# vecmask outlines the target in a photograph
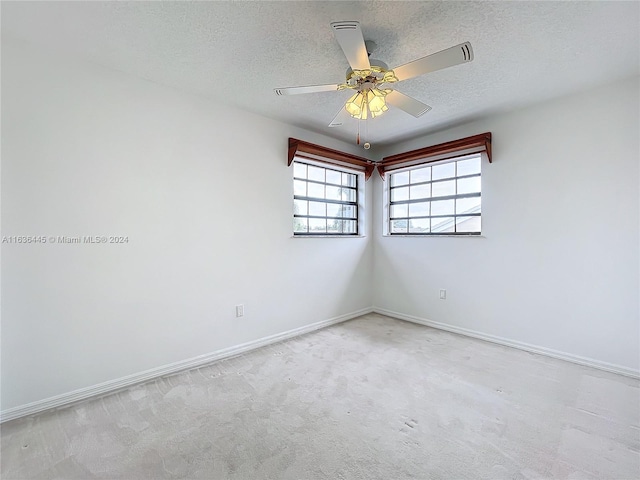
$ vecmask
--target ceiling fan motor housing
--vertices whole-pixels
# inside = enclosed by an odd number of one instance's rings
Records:
[[[345,87],[354,89],[358,91],[369,90],[376,88],[379,84],[397,81],[393,75],[393,71],[389,70],[387,65],[383,62],[378,60],[370,60],[371,69],[363,70],[357,70],[355,71],[351,68],[347,69]]]
[[[374,59],[370,59],[370,63],[371,67],[373,67],[383,71],[388,71],[389,69],[388,65],[385,63],[379,60]],[[349,67],[346,71],[346,75],[347,81],[353,73],[353,69]]]

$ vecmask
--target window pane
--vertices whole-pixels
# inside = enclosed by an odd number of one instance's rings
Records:
[[[309,232],[312,233],[326,233],[326,219],[320,219],[310,218],[309,220],[308,218],[309,226]]]
[[[341,176],[342,176],[341,172],[339,172],[332,170],[326,170],[326,181],[327,183],[331,183],[339,185],[341,184]]]
[[[410,176],[412,184],[424,182],[431,180],[431,167],[422,168],[410,171]]]
[[[392,202],[408,200],[409,198],[409,187],[403,187],[399,188],[396,188],[391,190],[391,200]]]
[[[342,193],[343,189],[342,187],[338,187],[327,185],[326,188],[326,198],[332,200],[341,200],[342,198]]]
[[[342,173],[342,185],[347,186],[355,187],[356,185],[356,174]]]
[[[338,204],[334,204],[328,203],[327,205],[326,203],[327,212],[327,216],[330,217],[336,217],[341,216],[341,212],[344,207],[343,205]]]
[[[351,188],[343,187],[339,187],[328,185],[326,187],[326,198],[332,200],[342,201],[349,202],[356,202],[356,190]]]
[[[433,197],[437,197],[455,195],[455,179],[450,181],[438,182],[432,184],[433,193],[432,194]]]
[[[431,215],[450,215],[454,214],[454,200],[453,199],[449,200],[437,201],[432,202],[431,207]]]
[[[456,214],[467,213],[479,213],[481,210],[481,197],[473,197],[471,198],[456,199]]]
[[[341,193],[342,195],[342,200],[345,201],[351,202],[355,202],[357,201],[356,196],[356,192],[358,192],[354,189],[347,188],[343,188]]]
[[[405,171],[407,172],[403,172],[391,174],[391,186],[405,185],[409,183],[409,179],[410,171]]]
[[[454,217],[445,217],[441,218],[431,218],[431,232],[436,233],[445,233],[454,232],[455,225],[454,221]]]
[[[424,184],[426,185],[412,186],[410,188],[410,199],[416,199],[429,198],[431,195],[431,184]]]
[[[391,208],[391,218],[403,217],[407,217],[408,215],[408,205],[406,204],[402,204],[400,205],[392,205]]]
[[[456,232],[466,233],[473,232],[481,232],[481,217],[477,216],[472,217],[456,217]]]
[[[306,194],[307,182],[298,180],[294,180],[294,195],[299,196],[307,196]]]
[[[472,178],[458,179],[457,182],[457,193],[459,194],[472,193],[476,193],[481,191],[481,181],[480,177],[470,177]]]
[[[341,216],[347,218],[355,218],[357,217],[356,212],[357,207],[352,205],[351,206],[347,205],[343,205],[345,206],[341,206],[341,211],[339,215],[337,216]]]
[[[348,234],[356,234],[357,232],[357,222],[354,220],[343,220],[343,233]]]
[[[351,205],[344,205],[327,203],[326,205],[327,211],[327,217],[337,217],[356,218],[356,207]]]
[[[301,178],[307,178],[307,165],[295,162],[294,163],[294,177]]]
[[[307,215],[308,213],[308,202],[303,200],[294,200],[294,214],[303,215]]]
[[[316,216],[326,216],[326,205],[325,203],[317,202],[309,202],[309,215]]]
[[[408,220],[404,219],[406,220],[395,220],[391,221],[391,233],[407,233],[407,230]]]
[[[430,229],[430,219],[427,218],[423,219],[414,219],[410,220],[409,229],[409,233],[429,233]]]
[[[308,179],[318,181],[324,182],[325,180],[325,169],[323,168],[313,166],[309,165],[308,168]]]
[[[455,177],[455,162],[438,165],[432,167],[432,179],[434,180]]]
[[[295,233],[307,233],[307,219],[305,218],[294,218],[294,225],[293,229]]]
[[[481,157],[477,157],[468,160],[458,161],[457,164],[457,176],[461,176],[473,174],[479,174],[481,171]]]
[[[409,217],[424,216],[429,216],[429,208],[430,202],[421,202],[417,203],[409,204]]]
[[[324,198],[324,191],[325,185],[321,184],[308,183],[308,195],[306,196],[317,198]]]
[[[337,220],[333,219],[327,221],[327,233],[342,233],[342,220]]]

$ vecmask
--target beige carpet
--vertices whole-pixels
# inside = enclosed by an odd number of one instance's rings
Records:
[[[546,478],[581,479],[629,479],[640,477],[639,381],[372,314],[355,320],[189,372],[164,378],[73,407],[7,423],[2,426],[1,479],[82,479],[101,478],[136,479],[195,478],[208,479],[523,479]]]

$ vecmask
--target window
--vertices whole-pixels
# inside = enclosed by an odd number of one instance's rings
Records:
[[[481,154],[473,154],[426,165],[424,164],[393,171],[389,175],[388,190],[389,234],[414,235],[479,235],[481,231]]]
[[[479,134],[386,157],[377,165],[377,169],[383,179],[388,176],[388,185],[385,190],[386,225],[385,232],[391,235],[481,235],[481,166],[483,157],[492,163],[491,132]]]
[[[294,167],[294,205],[293,226],[294,236],[358,236],[364,230],[359,212],[364,205],[364,184],[374,171],[376,164],[369,159],[289,137],[287,160],[287,164]]]
[[[345,170],[314,165],[296,160],[293,164],[294,170],[294,204],[293,227],[294,235],[335,235],[339,236],[358,235],[358,174]]]

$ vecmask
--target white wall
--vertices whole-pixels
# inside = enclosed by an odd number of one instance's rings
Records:
[[[483,163],[483,238],[391,238],[382,236],[381,181],[376,179],[374,206],[375,276],[374,305],[398,313],[584,357],[638,371],[640,354],[639,309],[639,151],[639,82],[636,78],[512,113],[496,116],[416,140],[382,153],[386,155],[488,131],[493,132],[493,164]],[[440,288],[447,288],[447,300],[437,299]]]
[[[2,235],[128,235],[128,245],[2,245],[2,410],[21,405],[370,307],[372,249],[368,238],[328,239],[292,239],[292,170],[286,166],[287,138],[291,136],[356,153],[355,147],[250,114],[108,70],[45,56],[2,42]],[[245,318],[235,319],[234,305],[245,304]],[[367,202],[371,203],[371,182],[367,182]]]

